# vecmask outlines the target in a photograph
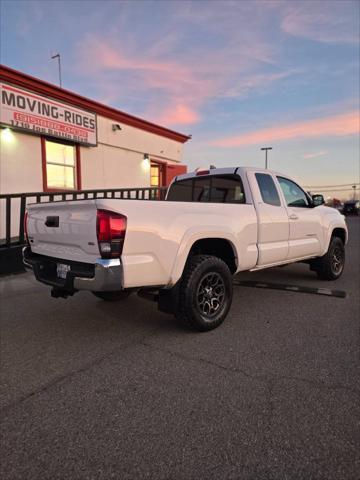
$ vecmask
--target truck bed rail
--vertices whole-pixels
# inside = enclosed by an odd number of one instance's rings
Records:
[[[161,187],[159,188],[122,188],[108,189],[74,190],[51,192],[33,192],[4,194],[0,194],[0,249],[8,248],[14,246],[20,246],[25,244],[24,227],[24,217],[27,204],[32,203],[53,202],[71,200],[71,201],[102,198],[157,201],[165,199],[167,187]]]

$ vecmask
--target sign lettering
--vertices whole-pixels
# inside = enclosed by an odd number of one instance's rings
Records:
[[[88,145],[97,146],[97,129],[96,114],[68,105],[56,100],[50,99],[39,94],[30,92],[8,84],[0,83],[0,122],[1,124],[43,135],[51,136]]]

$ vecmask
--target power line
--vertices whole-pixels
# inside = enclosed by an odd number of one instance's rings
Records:
[[[318,187],[319,190],[325,190],[329,191],[338,190],[354,190],[354,189],[349,187],[343,188],[339,188],[337,187],[333,188],[325,187],[327,188],[322,188]]]
[[[330,190],[322,189],[317,189],[321,192],[327,193],[334,192],[341,192],[354,191],[354,189],[350,188],[352,189],[328,189]],[[356,193],[358,193],[357,191]]]
[[[308,186],[304,186],[307,188],[331,188],[336,187],[334,188],[341,187],[346,187],[356,185],[356,186],[360,185],[360,183],[349,183],[347,184],[330,185],[326,185]]]

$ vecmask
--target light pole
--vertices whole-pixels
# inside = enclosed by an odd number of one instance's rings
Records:
[[[261,150],[264,151],[265,151],[265,169],[268,169],[268,150],[272,150],[272,147],[262,147]]]
[[[62,83],[61,70],[61,63],[60,54],[58,53],[51,56],[51,59],[58,59],[58,65],[59,77],[59,81],[60,87],[62,87]]]
[[[356,185],[354,185],[352,186],[353,192],[353,200],[356,200]]]

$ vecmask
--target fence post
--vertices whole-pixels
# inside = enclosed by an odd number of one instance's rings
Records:
[[[6,200],[6,246],[8,247],[10,246],[11,230],[11,197],[7,197]]]
[[[19,230],[19,242],[20,244],[24,243],[24,220],[26,204],[26,198],[23,194],[21,197],[20,209]]]

